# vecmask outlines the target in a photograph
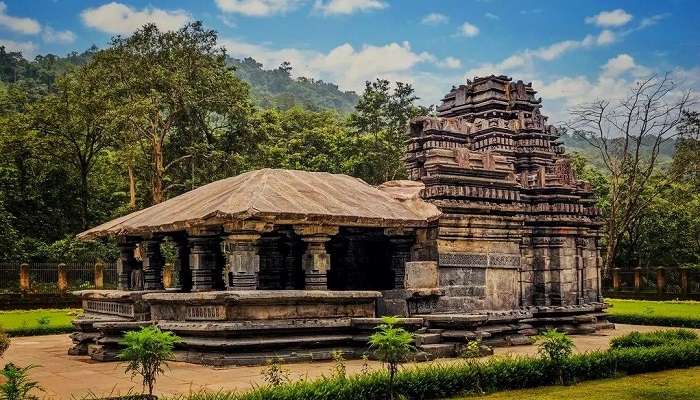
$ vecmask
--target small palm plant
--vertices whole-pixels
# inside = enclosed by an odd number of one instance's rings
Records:
[[[167,365],[166,360],[172,357],[175,344],[180,343],[182,340],[171,332],[163,332],[159,328],[151,326],[147,326],[138,331],[130,331],[125,334],[121,343],[125,347],[119,354],[119,358],[128,362],[126,372],[131,372],[132,376],[141,375],[143,379],[143,390],[148,389],[149,397],[153,398],[153,391],[157,376],[164,372],[162,366]]]
[[[573,351],[574,345],[573,341],[566,333],[557,331],[556,329],[547,329],[539,335],[535,337],[535,342],[538,347],[538,353],[543,357],[552,361],[557,369],[558,384],[563,384],[563,373],[562,369],[564,361],[569,358]]]
[[[18,367],[11,363],[7,363],[0,373],[4,378],[5,382],[0,385],[0,394],[2,399],[11,400],[34,400],[39,398],[32,394],[32,391],[37,390],[44,391],[37,382],[29,379],[28,372],[37,366],[31,365],[24,367]]]
[[[414,339],[413,335],[404,329],[396,327],[399,321],[397,317],[386,316],[382,318],[382,324],[377,327],[377,332],[371,335],[369,339],[370,348],[374,351],[378,358],[386,364],[389,375],[388,390],[388,397],[393,400],[394,396],[394,379],[400,365],[414,350]]]

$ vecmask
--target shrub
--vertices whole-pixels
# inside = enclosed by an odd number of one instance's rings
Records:
[[[9,336],[4,330],[0,329],[0,359],[8,349],[11,343],[11,340]]]
[[[158,375],[164,372],[162,366],[166,364],[166,360],[172,357],[174,345],[182,340],[171,332],[163,332],[159,328],[151,326],[147,326],[138,331],[131,331],[126,333],[121,343],[125,347],[119,354],[119,358],[128,362],[126,372],[131,372],[132,376],[141,375],[143,379],[143,389],[148,388],[149,397],[153,395],[153,389]]]
[[[480,344],[478,340],[470,340],[464,348],[460,354],[461,357],[467,359],[474,358],[478,358],[481,354]]]
[[[290,376],[289,378],[290,371],[282,367],[279,359],[275,358],[268,361],[268,367],[261,371],[263,378],[270,386],[275,387],[290,382]]]
[[[2,393],[2,399],[7,400],[33,400],[38,398],[30,392],[37,390],[44,391],[37,382],[30,380],[28,376],[28,372],[37,366],[30,365],[22,368],[18,367],[11,363],[7,363],[0,373],[5,379],[4,383],[0,384],[0,393]]]
[[[370,348],[374,351],[378,358],[386,364],[389,376],[388,385],[389,398],[393,400],[394,390],[394,379],[399,366],[414,350],[413,341],[414,343],[413,335],[404,329],[395,326],[400,320],[396,317],[387,317],[382,318],[382,324],[377,327],[378,331],[370,336],[369,340]]]
[[[562,366],[565,360],[569,358],[573,351],[574,345],[573,341],[566,333],[557,331],[556,329],[549,329],[534,338],[538,348],[538,353],[543,357],[553,362],[556,367],[558,379],[558,383],[563,384],[564,380]]]
[[[698,339],[698,334],[688,329],[676,329],[672,330],[659,330],[651,332],[643,333],[636,331],[630,333],[626,335],[614,338],[610,342],[611,348],[616,349],[623,348],[646,347],[651,347],[672,344],[681,341],[690,341]]]
[[[347,375],[346,367],[345,363],[345,359],[341,351],[336,350],[332,352],[332,357],[334,361],[334,366],[332,376],[338,378],[344,379]]]

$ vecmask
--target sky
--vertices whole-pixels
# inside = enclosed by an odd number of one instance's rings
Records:
[[[189,21],[202,20],[205,26],[218,31],[220,44],[235,58],[253,57],[267,68],[275,68],[285,61],[291,62],[293,75],[310,77],[336,83],[343,90],[361,91],[366,80],[381,78],[412,83],[423,105],[437,104],[450,88],[476,76],[506,74],[514,79],[532,83],[543,99],[544,111],[554,121],[566,120],[568,107],[600,98],[614,98],[624,95],[635,82],[650,75],[669,73],[681,88],[700,90],[700,0],[639,1],[625,0],[599,1],[570,0],[566,1],[448,0],[201,0],[104,1],[90,0],[0,0],[0,44],[29,58],[48,53],[64,55],[72,51],[82,52],[93,44],[105,48],[113,35],[128,35],[145,23],[152,22],[165,30],[177,29]]]

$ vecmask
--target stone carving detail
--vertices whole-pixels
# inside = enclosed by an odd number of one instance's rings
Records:
[[[521,258],[519,255],[499,254],[489,254],[489,267],[498,267],[515,268],[520,267]]]
[[[225,306],[219,306],[215,305],[213,306],[191,306],[187,307],[186,314],[186,320],[226,320],[226,310]]]
[[[115,302],[92,300],[83,300],[83,307],[87,312],[91,312],[103,314],[114,315],[126,317],[134,317],[135,315],[134,305],[132,304]]]
[[[488,257],[486,254],[466,253],[439,253],[439,267],[465,267],[486,268],[488,265]]]

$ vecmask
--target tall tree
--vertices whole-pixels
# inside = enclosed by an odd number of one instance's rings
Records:
[[[193,22],[177,31],[162,32],[153,24],[146,25],[127,38],[119,36],[113,38],[110,48],[95,54],[94,61],[104,72],[104,77],[112,91],[118,112],[114,115],[137,136],[150,161],[150,184],[152,203],[156,204],[165,200],[168,191],[167,174],[172,167],[192,155],[186,154],[170,157],[166,152],[167,143],[178,127],[195,126],[203,136],[211,133],[212,121],[219,120],[218,116],[241,118],[245,116],[249,108],[247,85],[235,77],[225,64],[225,52],[217,43],[216,31],[203,29],[201,22]],[[225,129],[228,119],[224,118],[223,123],[214,122],[219,129]]]
[[[389,180],[398,179],[405,176],[405,168],[402,161],[406,143],[408,122],[411,118],[428,113],[427,109],[417,106],[413,103],[419,98],[415,96],[413,87],[409,84],[396,81],[393,91],[388,80],[378,79],[373,82],[366,82],[365,89],[357,104],[355,112],[351,114],[349,121],[351,128],[358,136],[357,146],[358,150],[355,173],[366,178],[370,183],[377,184]]]
[[[659,172],[661,165],[659,156],[663,145],[682,133],[677,129],[682,120],[683,113],[692,101],[690,93],[686,92],[676,96],[679,87],[666,76],[661,77],[653,76],[640,82],[631,90],[629,95],[619,100],[601,100],[578,106],[571,110],[573,120],[568,126],[597,151],[607,172],[609,187],[608,212],[605,222],[607,241],[604,265],[607,272],[613,265],[618,253],[620,241],[638,220],[641,214],[660,191],[670,183],[671,177],[664,179],[653,179]]]
[[[69,161],[76,169],[79,177],[80,216],[82,228],[86,229],[90,223],[89,209],[90,197],[89,178],[98,156],[112,141],[109,128],[109,113],[110,105],[107,92],[102,85],[101,71],[86,65],[60,77],[55,83],[55,91],[31,107],[32,123],[44,140],[44,149],[59,162]]]

